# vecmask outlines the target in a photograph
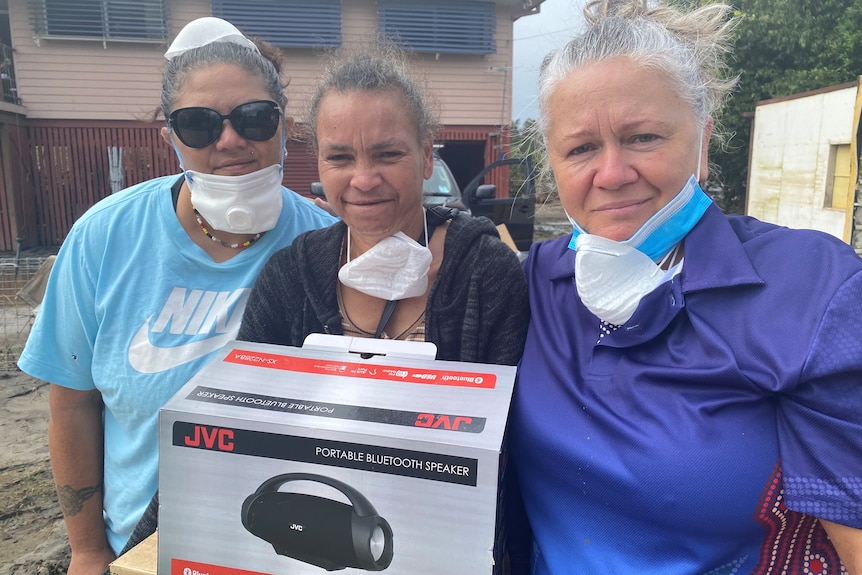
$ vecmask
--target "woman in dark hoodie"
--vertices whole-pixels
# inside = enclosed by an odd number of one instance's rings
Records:
[[[325,74],[312,100],[307,124],[317,155],[321,181],[329,206],[343,221],[321,230],[301,236],[290,248],[277,252],[264,267],[251,293],[239,334],[239,339],[301,347],[307,334],[320,333],[434,342],[438,348],[437,359],[515,365],[521,356],[529,312],[525,277],[515,253],[501,241],[493,224],[485,218],[472,218],[455,210],[423,207],[422,184],[433,172],[433,140],[436,124],[419,83],[412,78],[398,52],[353,55],[336,62]]]

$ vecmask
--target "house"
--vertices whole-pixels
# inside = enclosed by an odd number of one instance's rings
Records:
[[[441,107],[443,155],[461,185],[487,164],[507,153],[511,113],[513,21],[537,12],[542,0],[0,0],[3,99],[0,113],[0,251],[14,249],[18,237],[27,246],[60,244],[75,220],[95,202],[123,186],[179,170],[174,153],[158,136],[164,120],[156,117],[165,49],[184,24],[198,17],[212,15],[228,19],[247,34],[265,39],[284,50],[289,102],[287,113],[299,119],[316,83],[327,49],[367,44],[378,30],[399,39],[410,51]],[[307,195],[310,183],[317,179],[316,161],[302,142],[290,141],[285,168],[285,185]],[[501,195],[508,195],[507,174],[497,174],[494,181]]]
[[[785,97],[758,102],[755,109],[751,139],[746,213],[759,219],[794,228],[812,228],[831,234],[850,244],[862,256],[862,188],[860,184],[860,154],[862,150],[862,130],[860,124],[860,111],[862,107],[862,75],[857,81]]]

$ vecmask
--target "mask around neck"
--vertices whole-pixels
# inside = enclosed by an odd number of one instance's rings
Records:
[[[628,239],[620,242],[635,248],[645,254],[653,261],[657,261],[664,256],[687,235],[699,221],[712,201],[699,185],[694,175],[691,175],[682,189],[675,197],[652,216]],[[577,250],[577,238],[587,232],[570,217],[574,230],[568,248]]]
[[[338,277],[342,284],[365,294],[389,301],[405,299],[422,295],[427,291],[428,279],[432,255],[429,249],[400,231],[380,241],[358,257],[350,260],[350,227],[347,231],[347,247],[348,261],[339,270]],[[427,217],[425,223],[425,237],[428,238]]]
[[[678,194],[640,227],[629,239],[619,242],[587,233],[573,220],[574,231],[568,247],[576,251],[575,266],[575,281],[579,297],[586,308],[602,320],[613,325],[623,325],[631,318],[642,298],[652,291],[665,280],[665,272],[655,262],[669,255],[701,218],[712,201],[702,190],[693,174]]]
[[[283,168],[279,163],[245,175],[229,176],[203,173],[190,170],[184,172],[191,194],[191,203],[214,229],[234,233],[261,233],[274,228],[280,216],[283,201],[281,189]]]
[[[580,234],[576,240],[577,248],[575,263],[575,282],[580,299],[587,309],[602,320],[613,325],[623,325],[631,318],[642,298],[658,286],[663,281],[664,273],[647,255],[628,245],[591,234]]]

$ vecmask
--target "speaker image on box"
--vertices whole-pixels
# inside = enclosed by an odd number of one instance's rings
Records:
[[[256,491],[245,499],[242,506],[242,523],[249,532],[272,544],[276,553],[332,571],[349,567],[381,572],[390,565],[393,557],[393,532],[387,521],[379,515],[368,499],[354,488],[338,480],[321,475],[306,473],[288,473],[269,478]],[[318,496],[278,491],[284,484],[295,481],[312,481],[332,487],[346,496],[350,504]]]

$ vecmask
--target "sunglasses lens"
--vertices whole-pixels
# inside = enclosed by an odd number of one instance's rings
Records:
[[[278,108],[273,102],[263,101],[245,103],[237,107],[230,113],[229,118],[233,127],[243,138],[256,141],[266,141],[273,137],[278,128],[280,116]]]
[[[201,107],[182,108],[171,113],[169,120],[170,124],[180,140],[187,146],[194,148],[203,148],[217,141],[222,131],[224,119],[228,119],[236,132],[243,138],[255,141],[266,141],[273,137],[279,127],[280,115],[278,105],[270,101],[255,101],[240,105],[233,109],[227,117],[212,109]]]
[[[177,110],[172,115],[172,125],[180,140],[186,145],[193,148],[203,148],[216,141],[222,130],[223,119],[216,111],[206,108],[193,107]]]

